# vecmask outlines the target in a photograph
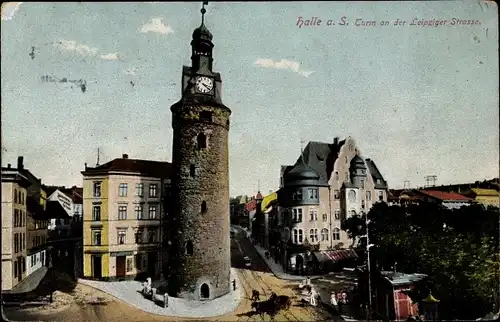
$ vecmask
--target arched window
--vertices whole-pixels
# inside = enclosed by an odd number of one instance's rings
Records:
[[[310,229],[310,242],[313,243],[317,243],[318,241],[318,229]]]
[[[303,240],[303,231],[304,230],[300,229],[298,231],[298,243],[301,244],[302,244]]]
[[[201,211],[202,213],[206,213],[207,211],[207,205],[206,201],[203,201],[201,204]]]
[[[351,210],[351,216],[356,216],[356,211],[355,210]]]
[[[349,190],[348,195],[348,197],[349,201],[354,202],[352,201],[356,201],[356,192],[353,190]]]
[[[327,241],[329,240],[329,236],[328,229],[324,228],[321,231],[321,240],[323,241]]]
[[[193,247],[194,249],[192,241],[188,241],[186,244],[186,254],[189,255],[193,255]]]
[[[196,169],[194,164],[191,164],[190,167],[190,175],[191,177],[195,177],[195,175]]]
[[[206,134],[200,133],[197,137],[197,141],[198,149],[206,149],[207,145],[207,139],[205,135]]]
[[[334,228],[333,230],[332,239],[335,240],[340,240],[340,229],[338,228]]]
[[[293,229],[293,243],[296,244],[298,243],[298,231],[297,229]]]

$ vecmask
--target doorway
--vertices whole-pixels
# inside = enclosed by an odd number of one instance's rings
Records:
[[[303,272],[304,264],[304,259],[302,255],[296,255],[296,268],[299,274],[301,274]]]
[[[92,255],[92,260],[91,258],[92,264],[92,276],[95,278],[102,278],[102,260],[101,256],[97,255]]]
[[[200,292],[200,298],[203,299],[209,299],[210,295],[210,292],[208,284],[205,283],[201,285]]]
[[[124,277],[126,274],[126,256],[117,256],[116,259],[116,277]]]
[[[147,256],[148,256],[148,265],[147,269],[149,277],[150,276],[155,276],[156,269],[156,257],[157,253],[153,252],[149,252]]]

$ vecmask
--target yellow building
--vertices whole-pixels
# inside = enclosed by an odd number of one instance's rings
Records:
[[[472,188],[471,190],[472,192],[471,196],[473,197],[476,202],[484,205],[485,206],[491,206],[500,207],[500,196],[499,192],[493,189]]]
[[[131,279],[141,274],[146,274],[150,277],[157,277],[161,271],[161,261],[162,223],[168,204],[164,202],[169,193],[171,164],[167,162],[131,159],[125,154],[120,158],[93,168],[87,167],[82,171],[83,179],[83,224],[84,278],[106,280],[114,280]]]

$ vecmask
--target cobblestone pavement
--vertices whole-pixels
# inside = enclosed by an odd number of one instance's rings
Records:
[[[236,285],[243,289],[244,297],[237,309],[232,313],[217,317],[200,319],[171,317],[154,315],[135,308],[105,293],[81,284],[77,286],[71,299],[66,296],[60,301],[62,308],[55,305],[48,307],[24,309],[13,307],[4,309],[5,314],[8,319],[22,321],[30,320],[43,321],[104,321],[108,322],[137,321],[182,321],[186,320],[237,321],[261,321],[260,316],[252,314],[250,297],[253,288],[261,292],[261,300],[267,299],[272,291],[280,295],[292,296],[293,304],[289,311],[282,311],[276,316],[275,321],[303,321],[326,320],[342,320],[337,316],[332,316],[323,308],[304,307],[299,304],[298,294],[295,290],[297,283],[278,279],[270,271],[260,256],[246,239],[237,236],[232,243],[232,263],[239,273],[241,285]],[[244,256],[250,257],[253,266],[249,268],[244,266]],[[269,321],[270,317],[266,315],[264,320]]]

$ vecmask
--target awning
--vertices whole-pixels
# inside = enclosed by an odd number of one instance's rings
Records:
[[[265,210],[272,202],[277,200],[277,196],[278,197],[276,192],[273,193],[263,198],[262,202],[261,203],[261,211],[264,212]]]
[[[335,250],[331,251],[315,252],[314,254],[317,259],[319,263],[328,262],[337,262],[348,259],[353,259],[358,258],[357,254],[356,253],[353,249],[344,249],[342,250]]]

